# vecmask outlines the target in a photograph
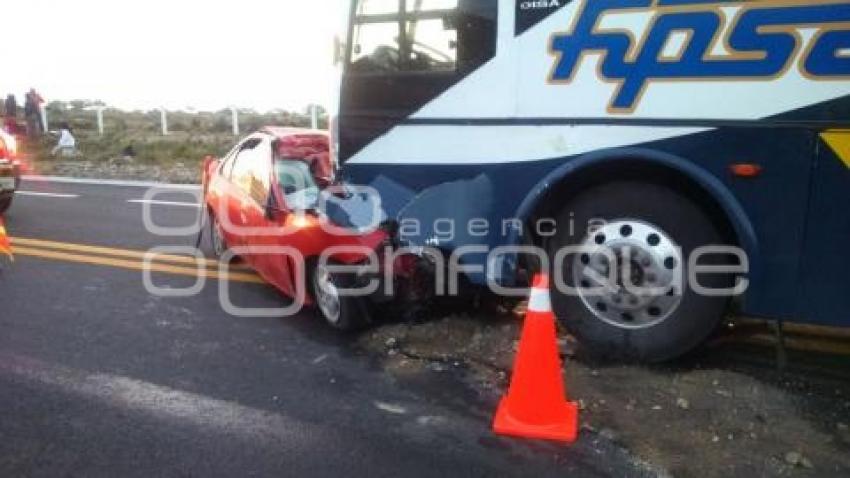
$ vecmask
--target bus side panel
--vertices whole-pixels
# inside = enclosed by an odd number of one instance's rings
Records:
[[[802,319],[801,292],[799,285],[800,257],[803,246],[811,172],[814,159],[815,132],[803,129],[779,128],[722,128],[716,131],[664,141],[656,146],[660,149],[692,161],[721,180],[742,205],[755,230],[758,243],[757,257],[749,257],[750,269],[758,273],[753,275],[743,304],[744,312],[754,315],[790,319]],[[735,177],[729,167],[736,163],[754,163],[764,168],[759,176],[752,178]]]
[[[741,204],[756,233],[758,252],[749,258],[754,274],[744,303],[745,311],[750,314],[793,319],[802,319],[801,294],[798,278],[805,225],[813,158],[815,133],[804,129],[728,127],[635,145],[643,150],[667,153],[691,162],[723,183]],[[417,245],[433,245],[449,251],[467,245],[485,245],[492,248],[507,244],[516,239],[506,221],[512,221],[529,194],[559,168],[582,157],[569,157],[544,160],[495,163],[462,162],[464,151],[458,150],[458,160],[447,164],[415,164],[400,158],[397,164],[348,164],[345,171],[350,180],[376,186],[381,191],[389,190],[386,185],[379,186],[375,181],[396,183],[399,189],[411,191],[402,205],[386,212],[392,217],[417,221],[421,227],[416,234],[404,238]],[[755,163],[764,167],[763,173],[758,178],[738,178],[730,173],[732,163]],[[485,237],[466,234],[472,219],[485,219],[490,226]],[[591,152],[591,154],[616,158],[619,148]],[[484,273],[474,273],[469,275],[472,282],[484,285]],[[451,226],[453,231],[451,240],[439,239]],[[621,128],[612,125],[610,134],[616,136]],[[432,131],[426,127],[422,134]]]
[[[805,297],[803,303],[803,314],[814,322],[830,325],[847,325],[850,321],[850,254],[848,250],[850,243],[850,214],[847,209],[850,204],[850,158],[841,158],[825,141],[820,140],[817,147],[817,161],[814,175],[805,245],[801,260],[803,264],[802,280]],[[850,133],[838,133],[844,137],[837,140],[850,142]]]

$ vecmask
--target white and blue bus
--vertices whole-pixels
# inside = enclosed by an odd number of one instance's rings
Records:
[[[744,275],[729,269],[706,280],[714,286],[745,284],[734,300],[683,290],[639,298],[615,288],[594,298],[552,291],[557,315],[587,346],[603,353],[659,361],[692,349],[709,335],[733,304],[744,315],[829,325],[850,324],[850,105],[850,2],[826,0],[353,0],[346,39],[341,44],[344,61],[335,142],[342,177],[378,189],[388,216],[400,224],[413,219],[421,225],[403,236],[403,242],[452,252],[475,244],[491,248],[532,243],[555,253],[563,246],[596,244],[635,251],[629,263],[633,279],[644,282],[660,281],[671,270],[687,266],[693,252],[708,244],[736,246],[747,254],[734,260]],[[526,281],[528,262],[508,254],[493,262],[484,254],[464,254],[470,283],[513,285]],[[577,265],[612,265],[604,259],[582,254],[559,265],[574,286],[585,280]],[[454,224],[451,236],[443,235],[449,219]],[[601,218],[598,227],[582,227]]]

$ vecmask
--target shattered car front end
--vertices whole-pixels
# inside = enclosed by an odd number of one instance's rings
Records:
[[[361,257],[362,268],[355,274],[354,281],[357,287],[366,288],[371,284],[375,291],[368,296],[369,300],[385,309],[397,312],[404,317],[412,317],[419,313],[436,294],[435,279],[437,275],[433,251],[428,248],[413,246],[407,241],[402,240],[397,219],[388,217],[382,201],[382,196],[361,187],[339,182],[322,191],[322,199],[317,213],[327,225],[344,231],[338,238],[350,235],[358,238],[359,242],[374,250],[377,263],[369,263],[365,256]],[[338,239],[331,242],[343,242]]]

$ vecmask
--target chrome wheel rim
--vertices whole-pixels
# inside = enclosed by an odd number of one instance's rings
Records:
[[[681,303],[683,291],[683,255],[681,249],[661,227],[643,221],[632,219],[622,219],[607,224],[588,235],[582,243],[581,251],[575,255],[572,271],[573,283],[584,305],[595,317],[617,327],[635,329],[651,327],[665,320],[675,313]]]
[[[333,281],[333,277],[327,269],[322,266],[317,266],[314,276],[316,300],[317,304],[323,315],[330,323],[334,324],[338,323],[340,317],[341,303],[338,289]]]

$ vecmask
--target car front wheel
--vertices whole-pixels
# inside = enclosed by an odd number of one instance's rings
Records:
[[[346,296],[340,289],[351,287],[350,280],[345,275],[332,273],[326,265],[318,264],[313,269],[311,276],[311,292],[317,308],[320,314],[329,325],[336,329],[344,331],[352,331],[362,328],[367,322],[367,316],[362,298]]]
[[[215,215],[210,215],[210,228],[211,240],[214,254],[218,258],[222,258],[228,250],[228,246],[224,235],[222,226],[219,220]]]

